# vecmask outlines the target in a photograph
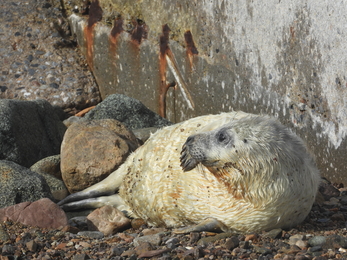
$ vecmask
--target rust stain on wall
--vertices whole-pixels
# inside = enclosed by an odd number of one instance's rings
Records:
[[[184,36],[186,44],[186,50],[188,58],[190,65],[191,69],[193,67],[193,63],[194,55],[198,55],[199,53],[196,47],[194,42],[193,37],[190,31],[189,30],[184,33]]]
[[[169,34],[171,30],[167,24],[165,24],[162,28],[162,34],[159,39],[160,41],[159,45],[160,49],[159,58],[159,69],[160,79],[159,100],[159,115],[163,117],[166,117],[166,96],[167,92],[170,87],[174,87],[176,85],[174,81],[173,83],[167,84],[166,79],[166,75],[167,63],[166,56],[170,52],[169,43]]]
[[[109,39],[110,41],[110,53],[114,55],[116,54],[116,51],[117,39],[122,32],[124,31],[123,26],[123,20],[120,18],[116,19],[115,19],[113,28],[112,29],[110,33]]]
[[[137,21],[133,21],[134,27],[134,29],[130,32],[131,36],[131,40],[135,45],[139,46],[141,43],[143,39],[147,39],[148,32],[148,28],[146,24],[143,21],[139,20],[135,20]]]
[[[88,23],[84,30],[85,41],[86,49],[87,62],[91,70],[93,70],[93,48],[94,32],[94,28],[97,22],[101,20],[102,18],[102,13],[103,13],[98,0],[95,0],[91,2],[89,9],[89,14]]]

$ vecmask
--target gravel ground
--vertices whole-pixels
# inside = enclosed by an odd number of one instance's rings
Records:
[[[69,26],[62,14],[59,0],[26,0],[20,1],[6,0],[0,2],[0,98],[28,100],[34,100],[38,98],[46,99],[53,105],[61,106],[66,112],[73,114],[78,110],[97,104],[100,100],[99,91],[94,79],[77,47],[76,41],[70,35]]]
[[[304,223],[288,231],[278,229],[267,232],[241,235],[229,233],[222,233],[218,234],[206,232],[198,233],[194,232],[184,235],[174,234],[170,229],[146,227],[141,220],[133,220],[132,227],[124,231],[105,238],[100,232],[92,231],[83,231],[83,225],[75,226],[67,226],[60,230],[47,230],[31,227],[9,222],[2,223],[0,227],[0,251],[5,259],[71,259],[75,260],[84,259],[138,259],[142,258],[163,259],[268,259],[315,259],[320,260],[324,259],[347,258],[346,220],[347,216],[347,194],[346,189],[337,190],[329,184],[329,189],[323,192],[324,196],[320,194],[309,215]]]

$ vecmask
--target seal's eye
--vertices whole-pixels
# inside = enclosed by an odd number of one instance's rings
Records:
[[[228,134],[223,131],[221,131],[217,133],[217,136],[216,136],[219,143],[224,143],[224,144],[228,143],[230,138]]]

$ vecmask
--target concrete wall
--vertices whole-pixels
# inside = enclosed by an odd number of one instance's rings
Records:
[[[197,115],[235,110],[274,115],[283,123],[290,127],[307,142],[311,150],[315,155],[322,174],[332,181],[346,183],[347,169],[347,85],[346,81],[347,65],[347,2],[314,0],[305,2],[292,0],[244,1],[219,1],[175,0],[171,1],[149,0],[105,0],[93,1],[90,7],[89,16],[80,14],[86,10],[82,0],[65,1],[65,6],[74,32],[77,36],[79,44],[84,52],[98,82],[103,97],[113,93],[123,93],[140,100],[151,109],[167,117],[170,121],[180,121]],[[176,87],[165,90],[171,83],[176,83]]]

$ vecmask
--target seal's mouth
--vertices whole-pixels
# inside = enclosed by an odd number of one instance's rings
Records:
[[[194,156],[194,151],[192,156],[189,146],[190,145],[184,144],[182,148],[180,159],[181,164],[180,165],[182,168],[184,172],[190,171],[191,170],[195,168],[198,164],[201,164],[207,167],[212,167],[216,166],[217,163],[218,165],[219,160],[210,161],[206,160],[206,158],[200,154]]]
[[[184,144],[182,148],[180,159],[181,164],[180,165],[182,168],[184,172],[189,171],[195,168],[199,163],[199,161],[194,158],[190,155],[189,150],[186,144]]]

